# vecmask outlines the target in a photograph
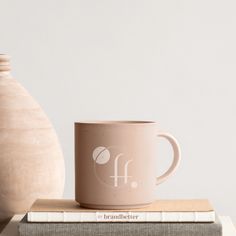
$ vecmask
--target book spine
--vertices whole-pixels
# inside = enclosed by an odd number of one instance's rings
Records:
[[[220,223],[216,223],[124,223],[82,223],[20,223],[19,226],[19,236],[37,236],[41,235],[46,236],[68,236],[66,235],[75,236],[79,235],[82,236],[112,235],[121,236],[168,236],[172,235],[177,236],[222,236],[222,227]]]
[[[27,221],[30,222],[215,222],[215,212],[28,212],[27,215]]]

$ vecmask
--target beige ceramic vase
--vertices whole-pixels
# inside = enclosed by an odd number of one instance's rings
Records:
[[[49,120],[41,108],[28,93],[16,80],[11,77],[10,72],[9,57],[5,55],[0,54],[0,221],[4,220],[16,213],[22,213],[28,210],[36,198],[58,198],[62,197],[64,186],[64,181],[65,175],[63,155],[55,132]]]

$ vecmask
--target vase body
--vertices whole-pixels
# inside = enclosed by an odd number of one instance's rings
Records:
[[[39,105],[21,85],[14,79],[10,76],[9,59],[6,55],[0,55],[0,221],[10,217],[17,213],[22,213],[26,212],[37,198],[61,198],[63,193],[65,175],[63,155],[55,132],[49,120]]]

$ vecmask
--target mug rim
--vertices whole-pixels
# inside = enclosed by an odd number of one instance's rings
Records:
[[[157,124],[157,122],[156,121],[146,120],[87,120],[83,121],[78,121],[73,123],[76,125],[108,125],[146,125]]]

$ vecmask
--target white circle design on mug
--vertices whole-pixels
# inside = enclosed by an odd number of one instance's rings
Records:
[[[135,189],[138,187],[138,182],[133,180],[132,181],[133,176],[129,175],[129,166],[132,164],[133,160],[129,158],[126,158],[126,156],[124,153],[120,152],[119,148],[114,146],[110,147],[98,146],[93,150],[92,157],[94,161],[94,171],[96,176],[100,183],[105,184],[107,187],[118,188],[124,187],[128,185],[130,188]],[[107,168],[108,165],[112,165],[112,168],[108,168],[113,171],[109,176],[105,176],[105,177],[98,173],[99,171],[97,170],[101,169],[106,170],[103,168]],[[115,152],[116,154],[112,153]],[[104,171],[101,172],[104,173]]]
[[[93,152],[93,157],[94,161],[98,164],[105,164],[109,161],[110,157],[110,153],[109,151],[106,147],[100,146],[96,148],[95,148]]]

